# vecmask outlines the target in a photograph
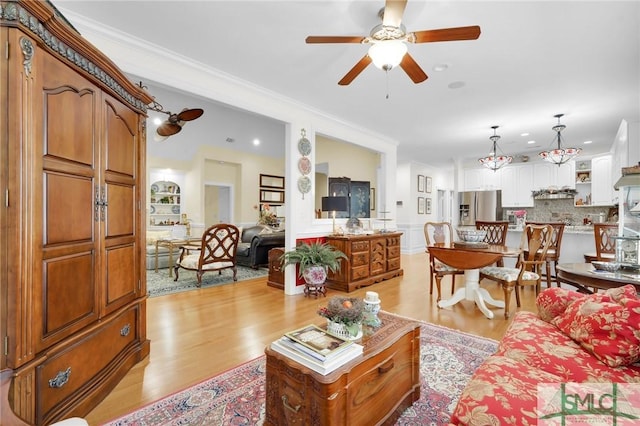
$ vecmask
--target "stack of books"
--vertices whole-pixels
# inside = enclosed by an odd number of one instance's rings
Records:
[[[272,342],[271,349],[294,360],[320,374],[325,375],[363,354],[363,346],[352,341],[349,341],[333,335],[315,325],[311,324],[302,328],[286,333],[279,340]]]

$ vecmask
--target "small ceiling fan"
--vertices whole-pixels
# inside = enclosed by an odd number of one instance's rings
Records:
[[[342,85],[348,85],[372,62],[380,69],[388,71],[399,65],[416,84],[425,81],[428,77],[408,52],[407,43],[426,43],[446,41],[469,40],[477,39],[480,34],[480,26],[459,27],[411,32],[407,33],[405,27],[401,23],[407,0],[386,0],[385,7],[378,13],[383,22],[372,29],[369,36],[309,36],[305,39],[307,44],[322,43],[357,43],[370,45],[368,52],[337,84]]]
[[[153,99],[153,103],[149,105],[149,109],[168,115],[168,119],[161,123],[156,130],[156,134],[153,139],[157,141],[162,141],[171,136],[179,133],[186,122],[194,120],[203,115],[203,109],[198,108],[190,109],[184,108],[180,113],[176,114],[164,110],[163,106]],[[146,89],[140,81],[140,87]]]

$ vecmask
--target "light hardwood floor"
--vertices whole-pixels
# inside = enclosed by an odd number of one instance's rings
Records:
[[[91,426],[98,425],[250,360],[262,355],[266,346],[281,336],[283,332],[311,323],[322,324],[324,320],[316,314],[317,308],[326,304],[326,298],[307,298],[302,295],[284,296],[282,291],[266,285],[266,277],[208,289],[202,289],[148,299],[147,308],[147,333],[151,343],[151,354],[131,370],[101,404],[86,417]],[[472,302],[464,301],[450,308],[438,309],[436,305],[436,294],[429,295],[428,263],[426,254],[402,255],[403,276],[389,280],[349,293],[350,296],[363,297],[368,290],[379,292],[382,310],[499,340],[510,322],[504,319],[503,309],[493,308],[495,319],[486,319]],[[525,288],[522,292],[522,310],[535,310],[535,296],[532,288]],[[496,284],[485,280],[482,284],[496,299],[503,300],[502,289]],[[443,299],[450,295],[450,277],[443,280]],[[348,294],[329,289],[327,297]],[[456,287],[463,286],[463,277],[458,277]],[[512,314],[518,310],[512,297]]]

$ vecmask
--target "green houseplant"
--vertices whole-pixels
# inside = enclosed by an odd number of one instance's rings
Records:
[[[326,243],[322,243],[318,241],[309,243],[302,243],[292,250],[285,252],[280,259],[282,268],[291,265],[299,264],[299,269],[298,273],[300,277],[304,278],[307,283],[312,284],[322,284],[326,278],[328,270],[335,272],[340,268],[341,259],[347,259],[346,255],[341,251]]]

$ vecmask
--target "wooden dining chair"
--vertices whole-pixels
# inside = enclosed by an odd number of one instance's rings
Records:
[[[426,251],[429,255],[430,285],[429,295],[433,293],[433,283],[435,278],[437,290],[437,302],[441,301],[441,281],[444,276],[452,276],[451,293],[453,295],[455,288],[455,276],[464,274],[464,270],[456,269],[441,262],[434,257],[429,251],[429,246],[441,246],[453,243],[453,230],[450,222],[426,222],[424,226],[424,232],[426,243]]]
[[[489,244],[505,246],[508,229],[509,221],[476,221],[475,227],[479,230],[483,230],[488,231],[483,241]],[[497,262],[497,266],[504,266],[503,258]]]
[[[536,298],[540,291],[542,274],[542,265],[546,264],[547,253],[552,244],[553,234],[553,228],[550,224],[542,225],[535,225],[528,223],[524,228],[521,239],[520,250],[517,267],[507,267],[489,266],[480,269],[480,278],[495,281],[501,284],[504,294],[505,309],[504,316],[507,320],[510,315],[510,307],[511,293],[515,288],[517,307],[521,307],[520,293],[519,289],[523,286],[535,286]]]
[[[180,268],[196,271],[197,283],[197,287],[201,286],[202,275],[206,272],[211,271],[217,271],[221,274],[222,270],[229,269],[233,270],[233,280],[237,281],[236,253],[240,237],[240,229],[231,224],[224,224],[220,223],[212,226],[203,233],[201,240],[200,245],[192,245],[188,244],[181,247],[180,256],[174,268],[175,276],[174,281],[178,281],[178,272]]]
[[[566,224],[563,222],[539,222],[531,221],[527,224],[540,225],[549,225],[553,228],[551,243],[546,255],[545,262],[545,268],[544,277],[547,283],[547,288],[551,287],[552,280],[556,282],[556,286],[560,288],[560,283],[557,277],[557,266],[560,258],[562,238]]]
[[[608,223],[598,223],[593,224],[595,247],[595,252],[584,253],[585,262],[590,263],[593,261],[615,261],[615,240],[613,237],[617,236],[618,232],[618,224]]]

